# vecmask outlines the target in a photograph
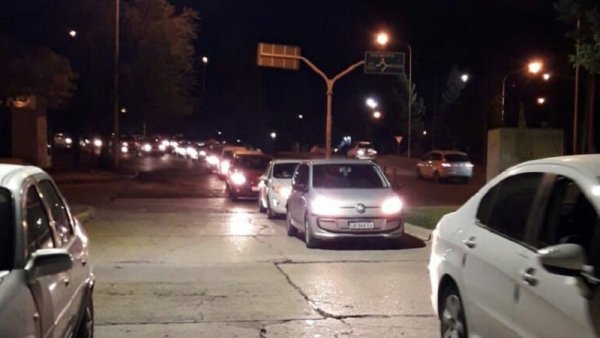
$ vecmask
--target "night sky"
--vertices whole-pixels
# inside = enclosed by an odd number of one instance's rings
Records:
[[[470,74],[470,130],[460,146],[476,152],[480,149],[484,126],[493,124],[490,102],[500,94],[501,80],[504,74],[523,65],[533,56],[541,56],[553,72],[569,74],[568,55],[572,48],[564,37],[565,28],[556,19],[552,1],[541,0],[431,1],[387,1],[295,0],[291,1],[193,0],[170,0],[179,8],[186,6],[196,9],[200,14],[199,35],[196,45],[198,56],[209,56],[206,102],[183,130],[189,135],[206,138],[221,130],[231,141],[238,138],[257,144],[264,142],[272,129],[281,133],[282,148],[300,137],[305,143],[324,144],[325,87],[322,79],[305,66],[295,72],[256,67],[256,50],[258,42],[265,42],[296,45],[302,47],[302,54],[332,76],[363,57],[364,51],[376,49],[373,42],[376,33],[383,28],[391,33],[394,44],[390,50],[406,51],[401,41],[408,41],[414,49],[413,79],[427,107],[426,121],[430,120],[440,92],[453,65]],[[394,81],[393,77],[364,75],[361,68],[337,82],[334,97],[334,145],[345,133],[360,138],[366,136],[366,124],[370,123],[364,101],[367,96],[374,96],[380,101],[383,114],[394,108],[391,87]],[[10,1],[0,13],[0,29],[19,40],[33,41],[52,46],[60,46],[59,32],[65,29],[67,18],[53,16],[43,9],[60,7],[61,0]],[[561,94],[552,100],[554,109],[560,111],[567,109],[570,98],[568,83],[556,79],[553,91]],[[299,113],[306,117],[300,125],[295,118]],[[203,70],[199,64],[198,71],[200,77]]]

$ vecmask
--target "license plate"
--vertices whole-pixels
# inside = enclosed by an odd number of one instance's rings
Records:
[[[348,225],[349,225],[349,229],[373,229],[374,227],[374,223],[372,222],[349,222]]]
[[[252,185],[251,190],[255,192],[259,191],[259,187],[257,186],[253,186]]]

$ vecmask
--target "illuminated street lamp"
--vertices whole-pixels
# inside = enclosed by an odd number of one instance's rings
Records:
[[[73,38],[75,38],[77,35],[78,34],[77,31],[73,30],[70,30],[68,34]]]
[[[270,136],[274,141],[276,139],[277,135],[277,133],[276,132],[272,132],[271,131]]]
[[[424,129],[422,133],[425,137],[427,135],[427,131],[425,130]]]
[[[462,77],[460,77],[462,82],[465,83],[469,81],[469,75],[465,73],[460,76]]]
[[[382,116],[381,112],[377,111],[373,112],[373,118],[378,119],[380,119]]]
[[[368,98],[366,101],[366,105],[371,108],[373,109],[377,108],[378,104],[373,98]]]
[[[537,102],[539,105],[543,105],[546,101],[547,100],[543,97],[539,97],[537,98]]]
[[[120,112],[124,114],[127,113],[127,109],[124,107],[123,106],[120,110]]]
[[[501,109],[501,123],[504,127],[505,106],[506,90],[506,82],[509,77],[515,74],[521,73],[523,70],[523,68],[520,68],[512,72],[511,72],[504,76],[502,84]],[[527,70],[528,68],[529,73],[536,74],[540,72],[543,68],[543,62],[536,60],[534,60],[527,65]]]
[[[222,132],[221,131],[217,131],[217,133],[220,137],[222,134]]]
[[[381,32],[377,34],[376,42],[381,46],[386,46],[389,41],[389,35],[385,32]]]
[[[202,62],[205,64],[209,63],[208,62],[208,57],[204,56],[202,58]]]
[[[544,73],[543,75],[543,79],[546,81],[548,81],[551,77],[550,73]]]
[[[304,115],[300,114],[296,117],[299,119],[303,119],[303,116]]]

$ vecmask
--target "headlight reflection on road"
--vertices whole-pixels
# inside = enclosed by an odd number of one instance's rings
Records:
[[[232,214],[228,222],[229,234],[236,236],[245,236],[254,234],[252,220],[249,213],[245,210],[239,209],[234,209]]]

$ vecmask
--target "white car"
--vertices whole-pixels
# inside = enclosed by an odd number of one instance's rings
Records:
[[[347,152],[347,157],[350,158],[362,159],[373,160],[376,158],[377,152],[373,147],[372,142],[365,141],[361,141],[355,143]]]
[[[431,298],[433,306],[440,319],[442,337],[600,337],[600,331],[600,161],[600,155],[578,155],[535,160],[514,166],[492,180],[458,210],[443,217],[432,234],[433,241],[429,269],[432,291]]]
[[[291,192],[291,184],[293,175],[296,167],[302,160],[282,159],[280,160],[273,160],[269,165],[265,173],[261,176],[259,185],[260,191],[258,203],[259,203],[259,211],[267,213],[268,218],[273,218],[279,215],[286,215],[286,210],[287,200]]]
[[[287,227],[289,236],[295,236],[299,230],[303,232],[305,244],[309,248],[319,247],[321,242],[344,238],[348,239],[371,238],[399,240],[404,235],[403,201],[393,190],[391,185],[378,165],[370,161],[349,159],[319,159],[301,163],[296,169],[292,182],[292,189],[287,206]]]
[[[417,164],[416,169],[417,178],[430,178],[436,183],[453,178],[458,179],[467,184],[473,175],[473,168],[474,166],[469,159],[467,154],[463,152],[451,150],[434,150],[425,154]]]
[[[89,259],[89,240],[81,224],[73,217],[65,200],[49,175],[37,167],[0,164],[0,337],[93,337],[93,325],[94,321],[92,297],[94,285],[94,277]]]

